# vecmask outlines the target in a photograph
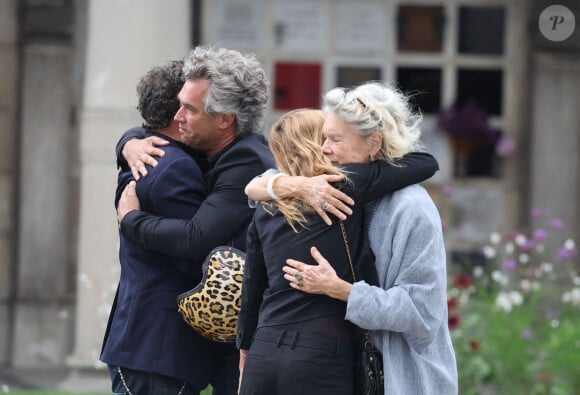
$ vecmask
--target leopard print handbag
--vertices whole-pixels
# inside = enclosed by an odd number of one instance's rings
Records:
[[[180,294],[177,298],[178,309],[187,324],[203,336],[213,341],[227,343],[235,342],[236,334],[237,320],[241,305],[241,295],[243,275],[245,260],[245,253],[233,247],[221,246],[212,250],[206,258],[202,267],[203,277],[200,283],[190,291]]]

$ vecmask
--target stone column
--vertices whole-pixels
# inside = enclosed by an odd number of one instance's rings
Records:
[[[532,207],[549,209],[553,216],[563,219],[565,223],[565,234],[575,238],[577,243],[580,232],[580,167],[580,98],[578,94],[580,90],[580,51],[574,55],[552,54],[534,54],[532,66],[534,89],[532,107],[529,112],[532,118],[531,140],[532,144],[530,153],[531,161],[531,197]]]
[[[14,366],[37,366],[39,362],[49,365],[61,364],[66,354],[70,329],[58,313],[66,310],[68,303],[67,273],[69,236],[69,186],[70,118],[71,100],[69,79],[70,67],[70,49],[66,44],[28,44],[24,50],[22,77],[23,81],[21,105],[21,130],[19,212],[18,274],[16,312],[14,325],[13,362]]]
[[[0,138],[0,200],[0,366],[10,363],[10,348],[12,332],[13,312],[11,304],[13,297],[13,273],[14,257],[13,243],[16,237],[11,231],[15,219],[13,214],[15,210],[14,197],[14,180],[17,170],[14,165],[16,156],[15,152],[16,142],[17,82],[17,0],[0,1],[0,76]]]
[[[74,350],[67,360],[69,366],[75,368],[102,367],[99,357],[103,337],[119,274],[116,214],[113,205],[113,198],[116,185],[116,172],[114,152],[115,145],[124,130],[141,123],[135,108],[136,102],[135,87],[140,77],[151,67],[163,64],[170,59],[183,58],[190,49],[190,23],[189,0],[174,0],[167,2],[156,0],[144,0],[137,2],[120,2],[116,0],[89,1],[87,20],[88,27],[84,81],[84,95],[80,116],[80,204],[76,325]]]

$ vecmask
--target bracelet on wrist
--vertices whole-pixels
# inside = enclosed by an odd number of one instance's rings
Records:
[[[267,184],[267,191],[272,200],[277,200],[281,198],[273,191],[275,184],[276,180],[283,176],[286,176],[287,174],[280,172],[275,174],[269,179],[269,180]]]

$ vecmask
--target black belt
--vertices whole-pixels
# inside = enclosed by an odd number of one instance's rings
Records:
[[[354,353],[354,347],[352,343],[343,340],[309,332],[262,327],[258,329],[254,337],[254,340],[277,344],[276,346],[286,345],[292,348],[297,347],[304,347],[328,351],[341,355],[348,355]]]

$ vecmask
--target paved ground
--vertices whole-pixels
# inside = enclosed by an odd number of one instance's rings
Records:
[[[0,393],[9,393],[9,391],[26,389],[35,390],[54,390],[65,391],[77,394],[81,394],[89,392],[96,393],[110,393],[110,383],[107,372],[103,370],[97,371],[92,370],[88,371],[58,369],[34,370],[20,369],[16,370],[3,368],[0,372]]]

